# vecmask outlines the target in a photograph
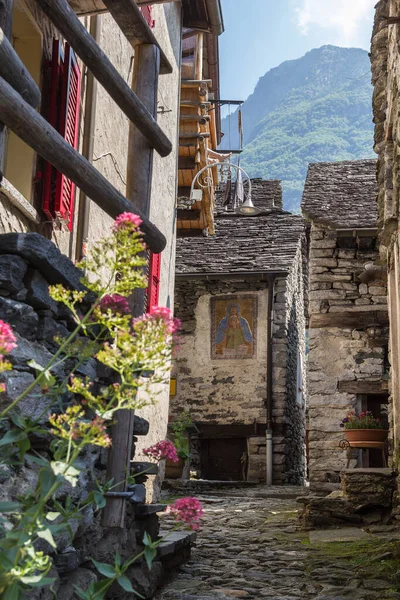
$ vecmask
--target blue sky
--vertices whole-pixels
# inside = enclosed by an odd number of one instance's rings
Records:
[[[300,57],[313,48],[319,47],[325,44],[332,44],[347,47],[360,47],[369,50],[376,0],[222,0],[225,30],[220,39],[221,99],[246,99],[252,92],[259,78],[271,68],[277,66],[283,61]]]

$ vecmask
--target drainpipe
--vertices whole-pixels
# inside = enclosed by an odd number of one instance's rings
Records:
[[[93,162],[95,124],[95,120],[97,97],[97,80],[89,70],[87,70],[86,96],[85,100],[84,117],[84,124],[82,146],[82,154],[89,162]],[[76,244],[75,257],[79,261],[86,257],[89,225],[90,200],[82,190],[80,189]],[[97,14],[90,17],[90,34],[97,43],[100,39],[100,20]]]
[[[272,415],[273,403],[272,392],[273,388],[272,383],[273,352],[272,343],[273,306],[274,296],[274,287],[275,277],[268,278],[268,308],[267,331],[267,418],[266,441],[266,486],[272,486],[273,472],[273,426]]]
[[[208,11],[210,21],[211,29],[212,34],[217,36],[221,35],[224,31],[224,24],[223,17],[222,13],[221,0],[206,0],[206,4]]]

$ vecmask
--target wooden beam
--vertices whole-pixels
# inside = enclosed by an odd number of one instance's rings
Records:
[[[357,380],[339,381],[338,386],[338,391],[351,394],[388,394],[388,380],[367,380]]]
[[[196,86],[202,87],[207,86],[211,87],[212,83],[211,79],[194,80],[186,79],[182,79],[181,82],[181,86],[184,88],[198,87]]]
[[[76,14],[83,15],[93,15],[102,13],[107,12],[107,9],[102,1],[103,0],[68,0],[71,7]]]
[[[148,219],[150,214],[154,151],[146,139],[135,125],[131,125],[129,136],[127,178],[127,196],[140,210]],[[126,491],[126,476],[130,471],[130,462],[132,458],[132,445],[134,425],[134,411],[128,410],[122,410],[116,412],[111,434],[113,442],[108,455],[107,479],[122,483],[116,487],[114,491]],[[156,118],[157,112],[158,80],[160,68],[160,50],[156,45],[148,44],[136,47],[132,87],[149,112]],[[124,498],[109,497],[102,518],[102,526],[124,528],[125,518],[126,507]],[[130,300],[133,317],[140,317],[145,311],[145,289],[136,289]]]
[[[4,78],[30,105],[36,108],[40,105],[41,95],[39,88],[27,69],[15,51],[2,28],[0,26],[0,76]]]
[[[350,311],[311,315],[310,320],[310,328],[322,328],[326,327],[333,328],[346,328],[363,329],[371,326],[378,325],[387,326],[389,323],[388,311],[372,311],[360,312],[352,312]]]
[[[179,136],[180,139],[197,139],[201,141],[202,141],[206,138],[210,138],[210,133],[206,132],[198,133],[192,132],[194,133],[180,133]]]
[[[209,123],[211,119],[212,118],[208,115],[190,115],[188,114],[184,115],[180,114],[180,120],[185,121],[199,122],[202,125],[206,125],[208,121]]]
[[[90,162],[70,146],[60,134],[8,84],[4,79],[0,77],[0,120],[41,156],[70,179],[110,216],[114,218],[123,212],[131,212],[140,216],[143,222],[141,228],[144,234],[145,241],[154,252],[161,252],[166,244],[166,240],[162,233],[155,227],[143,213],[128,200],[103,176],[96,170]]]
[[[12,32],[12,19],[14,0],[0,0],[0,26],[8,40],[12,39],[11,38]],[[0,176],[2,170],[4,147],[4,125],[0,121]]]
[[[181,0],[137,0],[137,4],[140,6],[144,6],[156,4],[164,4],[174,2],[181,2]]]
[[[173,67],[160,46],[152,30],[149,26],[144,18],[140,9],[135,0],[104,0],[104,3],[125,36],[134,48],[142,44],[150,44],[159,48],[160,54],[160,74],[171,74],[173,71]]]
[[[203,41],[204,37],[201,31],[197,36],[196,52],[195,75],[195,79],[201,81],[203,77],[203,48],[204,46]]]
[[[68,4],[67,0],[36,0],[37,3],[83,61],[125,114],[137,127],[161,156],[168,156],[172,150],[172,144],[143,104],[129,87],[107,57],[94,40]]]

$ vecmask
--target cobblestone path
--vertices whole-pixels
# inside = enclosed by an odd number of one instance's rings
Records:
[[[297,511],[302,507],[292,498],[287,498],[287,490],[280,498],[257,497],[264,494],[254,491],[241,491],[237,496],[226,490],[218,494],[196,495],[202,502],[206,512],[190,562],[183,566],[157,595],[155,600],[219,600],[237,598],[287,600],[309,599],[324,600],[391,600],[400,597],[395,584],[396,561],[394,551],[393,528],[376,528],[382,537],[361,532],[362,539],[348,542],[318,543],[322,538],[338,535],[337,529],[334,533],[318,532],[311,534],[311,540],[317,538],[317,543],[310,542],[310,535],[299,527]],[[163,527],[168,528],[169,517],[164,516]]]

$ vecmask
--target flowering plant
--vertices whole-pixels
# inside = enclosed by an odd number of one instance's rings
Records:
[[[172,442],[168,440],[163,440],[152,446],[143,450],[143,454],[157,461],[168,459],[174,462],[178,462],[179,459],[176,448]]]
[[[340,424],[340,427],[347,429],[385,429],[384,424],[380,418],[375,418],[370,411],[363,411],[358,414],[357,415],[354,411],[350,411]]]
[[[155,307],[150,313],[133,320],[128,299],[137,288],[146,288],[147,282],[143,269],[146,264],[139,217],[130,213],[124,213],[116,219],[110,236],[96,244],[83,265],[86,275],[81,279],[87,291],[75,291],[56,284],[49,289],[51,297],[68,308],[75,322],[75,328],[67,337],[56,339],[59,348],[45,366],[30,360],[29,366],[36,370],[36,378],[0,414],[0,467],[11,473],[23,469],[27,461],[38,466],[36,482],[27,493],[0,503],[0,598],[18,600],[27,596],[32,588],[50,586],[54,580],[48,575],[53,563],[50,554],[38,550],[38,540],[45,540],[54,551],[57,547],[54,535],[72,535],[70,521],[91,506],[97,511],[106,505],[105,495],[113,487],[129,482],[129,472],[125,482],[105,482],[74,505],[68,495],[63,499],[59,492],[62,485],[75,487],[84,467],[80,458],[88,446],[109,447],[112,442],[108,432],[115,413],[122,409],[134,410],[147,404],[153,399],[152,384],[167,382],[172,351],[179,324],[168,309]],[[137,595],[125,573],[132,564],[143,556],[150,567],[160,540],[152,541],[146,533],[143,552],[122,562],[117,554],[114,566],[93,562],[96,568],[106,579],[90,584],[87,590],[75,589],[77,596],[85,600],[102,600],[115,581],[125,590]],[[39,388],[48,402],[45,410],[36,421],[22,416],[16,410],[20,402]],[[5,358],[16,346],[16,338],[9,324],[0,321],[0,381],[3,372],[12,368]],[[100,385],[79,374],[79,367],[94,357],[112,374],[109,385]],[[178,457],[172,443],[163,441],[149,449],[149,455],[158,460],[165,457]],[[30,444],[35,435],[48,440],[48,452],[40,455]],[[61,364],[68,376],[60,380],[53,374]],[[189,523],[186,512],[178,522]],[[87,303],[88,290],[92,296],[90,308]],[[1,381],[0,393],[6,391],[5,383]],[[140,377],[145,370],[151,377]],[[68,398],[66,407],[63,403],[63,397]],[[137,394],[139,388],[146,393]]]
[[[203,514],[202,504],[196,498],[188,497],[178,499],[169,506],[169,513],[175,517],[175,521],[194,531],[198,530],[200,526],[200,519]]]
[[[184,411],[180,417],[180,418],[174,421],[170,425],[172,432],[172,439],[177,451],[178,457],[183,460],[186,460],[190,457],[189,442],[186,432],[188,428],[192,426],[193,424],[192,420],[188,411]]]

